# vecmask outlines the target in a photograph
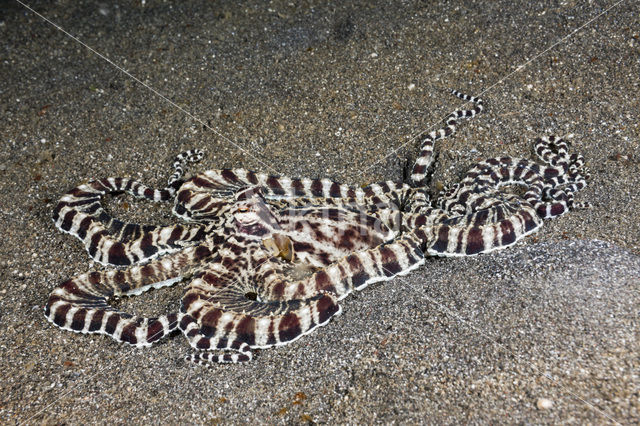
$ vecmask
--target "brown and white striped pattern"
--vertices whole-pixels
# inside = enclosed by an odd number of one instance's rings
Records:
[[[433,151],[435,141],[449,136],[455,132],[458,120],[462,118],[472,118],[483,110],[483,99],[463,94],[453,89],[450,93],[459,98],[474,103],[475,107],[469,110],[457,110],[447,116],[445,120],[445,126],[437,130],[423,133],[419,138],[421,148],[419,156],[417,158],[411,174],[411,180],[415,186],[423,186],[426,178],[428,169],[433,160]]]
[[[488,159],[473,166],[461,180],[431,201],[424,184],[436,140],[453,134],[458,119],[472,117],[483,110],[482,100],[453,91],[457,97],[475,103],[475,109],[452,112],[442,129],[423,135],[421,151],[412,174],[413,186],[386,181],[360,188],[324,179],[277,177],[241,169],[209,170],[182,182],[185,163],[199,160],[203,153],[191,150],[178,156],[167,188],[156,191],[134,180],[123,178],[98,179],[73,189],[64,195],[55,209],[53,219],[58,228],[79,238],[96,261],[125,268],[87,273],[64,282],[52,291],[44,311],[48,320],[63,329],[81,333],[99,333],[136,346],[148,346],[177,329],[198,352],[187,357],[195,363],[242,362],[252,360],[252,350],[287,344],[325,324],[341,310],[339,300],[375,282],[389,280],[419,267],[427,256],[466,256],[489,252],[510,246],[541,227],[545,218],[553,218],[582,205],[574,202],[574,194],[585,187],[589,174],[580,155],[569,153],[569,145],[558,137],[540,138],[535,143],[535,153],[544,165],[530,160],[502,157]],[[175,215],[190,223],[169,226],[141,225],[122,222],[108,215],[100,203],[104,194],[125,192],[154,201],[172,202]],[[189,276],[179,309],[172,313],[149,318],[123,313],[109,305],[110,298],[137,295],[146,290],[174,284]],[[522,196],[505,191],[510,184],[523,187]]]
[[[101,198],[106,194],[124,192],[153,201],[168,201],[172,199],[172,194],[169,189],[154,190],[132,179],[120,178],[109,178],[90,182],[70,190],[62,197],[54,210],[53,219],[56,226],[61,230],[77,237],[82,241],[92,258],[102,264],[123,266],[138,263],[202,240],[205,235],[203,226],[188,226],[176,225],[163,227],[125,223],[109,216],[101,206]]]
[[[202,261],[210,256],[211,252],[204,246],[187,248],[181,252],[169,255],[142,265],[131,266],[126,269],[90,272],[65,281],[52,292],[45,307],[45,315],[49,321],[63,329],[81,333],[95,333],[108,335],[119,341],[140,347],[149,346],[177,328],[177,313],[165,315],[154,318],[144,318],[117,311],[107,303],[110,298],[123,296],[136,295],[149,289],[172,285],[191,269],[192,265]]]
[[[242,262],[233,263],[233,267],[256,272],[249,276],[250,280],[239,279],[242,275],[236,270],[221,267],[211,268],[192,281],[182,303],[182,320],[179,327],[186,335],[192,347],[202,350],[234,350],[240,353],[225,353],[217,355],[196,355],[188,358],[195,361],[237,362],[251,359],[250,349],[266,348],[289,343],[327,323],[330,318],[340,312],[338,301],[354,290],[360,290],[373,282],[389,280],[399,274],[404,274],[424,263],[424,257],[416,238],[408,237],[375,248],[353,253],[301,280],[291,281],[282,273],[283,263],[263,253],[251,258],[255,265]],[[255,294],[255,300],[248,298],[247,294]]]

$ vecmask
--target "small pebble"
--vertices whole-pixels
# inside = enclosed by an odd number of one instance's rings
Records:
[[[538,398],[536,405],[539,410],[546,410],[552,408],[553,404],[553,401],[549,399],[545,398]]]

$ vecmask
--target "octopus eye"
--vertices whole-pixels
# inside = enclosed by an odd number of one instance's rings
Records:
[[[249,211],[249,208],[247,207],[239,207],[238,210],[238,212],[245,213]]]

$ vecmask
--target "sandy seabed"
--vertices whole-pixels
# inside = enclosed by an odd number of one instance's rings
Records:
[[[640,211],[638,94],[640,90],[640,8],[636,1],[499,2],[485,2],[261,2],[122,2],[29,2],[31,7],[139,79],[147,88],[15,1],[0,11],[0,141],[0,233],[0,422],[5,423],[507,423],[635,423],[640,417],[639,341]],[[343,301],[343,315],[292,345],[257,352],[252,363],[203,368],[180,361],[190,349],[181,335],[142,351],[101,336],[74,335],[49,325],[41,311],[50,291],[63,280],[96,267],[76,240],[55,230],[50,215],[61,193],[91,178],[127,175],[159,188],[169,175],[172,156],[188,148],[203,148],[208,154],[195,169],[238,167],[293,176],[328,177],[352,184],[401,179],[405,159],[418,151],[412,136],[436,126],[446,114],[464,104],[446,93],[450,87],[485,98],[486,110],[438,145],[433,185],[454,183],[475,161],[500,155],[532,157],[532,141],[539,135],[573,135],[571,149],[584,155],[592,173],[590,186],[577,197],[594,205],[548,222],[538,233],[503,251],[467,258],[433,258],[407,276],[373,286]],[[180,287],[156,292],[127,301],[127,309],[148,315],[177,309],[181,293]],[[111,212],[143,223],[172,223],[168,208],[111,200]]]

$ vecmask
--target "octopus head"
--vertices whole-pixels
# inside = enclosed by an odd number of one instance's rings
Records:
[[[261,239],[269,237],[280,229],[277,219],[274,212],[266,202],[259,186],[244,188],[234,194],[235,202],[232,207],[233,223],[238,233],[247,236],[255,237]]]

